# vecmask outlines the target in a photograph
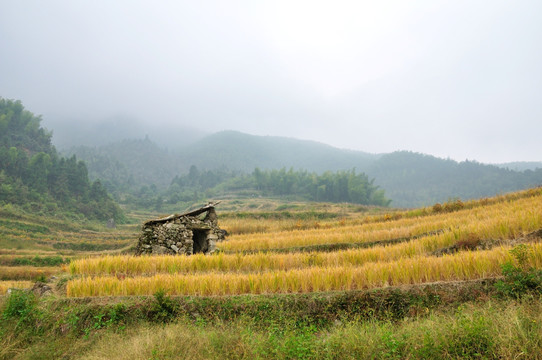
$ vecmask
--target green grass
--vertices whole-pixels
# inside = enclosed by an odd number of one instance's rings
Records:
[[[39,299],[28,293],[19,293],[0,302],[2,325],[0,329],[0,359],[177,359],[181,353],[185,359],[505,359],[513,358],[538,359],[542,353],[542,300],[537,296],[530,295],[520,300],[499,299],[482,293],[474,301],[471,293],[461,301],[449,303],[447,297],[457,293],[450,288],[448,292],[440,288],[443,297],[432,305],[417,301],[417,312],[404,311],[402,298],[411,299],[407,290],[397,290],[374,294],[375,303],[348,307],[346,298],[334,303],[337,307],[323,316],[331,316],[327,321],[318,321],[318,306],[310,308],[309,303],[293,296],[291,302],[278,300],[274,297],[233,297],[228,300],[217,298],[169,298],[164,294],[148,298],[85,299],[71,300],[61,298]],[[259,314],[245,313],[229,318],[225,314],[230,312],[227,301],[245,309],[251,309]],[[178,307],[183,303],[192,305],[188,312],[179,312]],[[335,301],[321,297],[323,310]],[[300,312],[311,315],[312,321],[303,321]],[[374,313],[366,317],[373,309],[381,309],[380,315]],[[223,311],[212,316],[218,304]],[[312,295],[313,302],[321,295]]]

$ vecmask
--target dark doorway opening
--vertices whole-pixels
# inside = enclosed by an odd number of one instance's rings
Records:
[[[208,230],[193,229],[193,252],[194,254],[199,253],[204,253],[208,251],[208,244],[207,240]]]

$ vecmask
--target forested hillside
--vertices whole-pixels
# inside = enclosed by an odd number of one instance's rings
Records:
[[[148,138],[125,140],[97,147],[79,146],[62,151],[68,156],[74,155],[88,163],[90,178],[101,179],[110,191],[137,189],[154,184],[158,189],[168,187],[175,176],[187,174],[192,164],[201,170],[230,170],[249,174],[256,168],[267,170],[286,168],[303,169],[314,172],[322,173],[328,171],[349,170],[355,167],[360,169],[371,164],[379,155],[338,149],[321,143],[287,138],[254,136],[232,131],[225,131],[214,134],[194,143],[186,144],[179,142],[179,148],[167,151]]]
[[[38,213],[59,214],[61,213],[85,217],[91,219],[105,220],[113,218],[118,221],[123,219],[122,212],[109,196],[100,181],[89,182],[87,168],[84,162],[77,160],[75,156],[68,158],[61,157],[51,143],[52,134],[40,126],[41,118],[24,109],[20,101],[16,101],[0,98],[0,204],[13,204],[26,210]]]
[[[83,147],[73,148],[68,154],[74,154],[88,162],[91,179],[101,179],[108,189],[120,197],[127,193],[142,206],[155,206],[168,199],[172,201],[205,200],[205,196],[224,195],[230,191],[259,190],[259,194],[277,195],[280,191],[255,185],[254,180],[247,180],[256,168],[266,171],[286,172],[290,169],[297,173],[309,172],[321,175],[326,172],[348,172],[354,170],[364,174],[392,200],[391,206],[402,207],[426,206],[458,197],[465,199],[478,198],[521,189],[542,184],[542,169],[519,171],[470,161],[458,162],[412,152],[398,152],[382,155],[337,149],[320,143],[287,138],[254,136],[231,131],[226,131],[212,135],[180,149],[167,151],[147,138],[143,140],[128,140],[96,148]],[[325,200],[321,196],[303,191],[303,198]],[[198,181],[187,179],[192,166],[197,172]],[[291,193],[297,196],[301,193],[294,188]]]
[[[159,188],[164,188],[170,185],[171,181],[176,175],[186,172],[191,163],[185,164],[181,158],[163,149],[146,137],[142,139],[125,140],[98,147],[80,146],[62,152],[68,156],[76,156],[84,161],[88,165],[91,179],[100,179],[109,190],[116,194],[138,190],[143,186],[149,186],[153,184]]]
[[[387,196],[393,200],[392,206],[405,207],[412,207],[429,205],[438,202],[446,201],[451,198],[471,199],[492,196],[499,194],[542,184],[542,169],[528,170],[521,172],[505,169],[472,161],[459,162],[441,159],[431,156],[406,151],[388,154],[383,156],[366,171],[386,192]]]

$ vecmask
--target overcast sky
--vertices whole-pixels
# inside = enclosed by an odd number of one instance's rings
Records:
[[[58,119],[97,121],[119,115],[137,118],[155,127],[174,122],[213,132],[230,129],[260,135],[277,135],[320,141],[337,147],[377,153],[410,150],[458,160],[468,159],[489,162],[523,160],[542,161],[542,1],[475,1],[239,1],[86,1],[0,0],[0,97],[20,99],[28,110],[43,115],[44,123]]]

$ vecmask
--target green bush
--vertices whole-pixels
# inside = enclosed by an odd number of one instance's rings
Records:
[[[527,260],[529,253],[529,249],[526,245],[522,244],[510,250],[511,253],[517,261],[517,265],[511,262],[504,263],[501,267],[504,278],[503,280],[499,280],[495,285],[499,293],[504,296],[516,298],[519,298],[528,293],[536,293],[538,294],[542,292],[542,270],[527,266]]]
[[[149,316],[153,321],[160,322],[168,322],[175,318],[178,311],[178,305],[170,298],[172,297],[167,296],[164,290],[160,288],[154,295],[155,300],[151,307]]]

